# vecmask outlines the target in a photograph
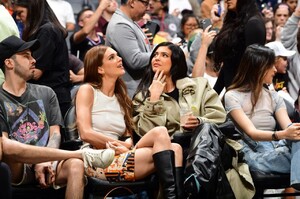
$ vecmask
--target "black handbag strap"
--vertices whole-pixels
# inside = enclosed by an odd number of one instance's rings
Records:
[[[104,197],[104,199],[108,199],[106,198],[109,197],[110,194],[115,191],[119,189],[123,189],[127,191],[129,194],[134,195],[134,194],[132,190],[126,187],[122,186],[117,186],[119,187],[116,187],[110,190]],[[138,198],[135,194],[135,198],[138,199]]]

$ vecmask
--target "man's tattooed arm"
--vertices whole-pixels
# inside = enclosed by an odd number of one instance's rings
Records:
[[[60,146],[61,140],[61,136],[59,126],[51,126],[50,129],[50,137],[48,142],[47,147],[54,148],[59,148]]]

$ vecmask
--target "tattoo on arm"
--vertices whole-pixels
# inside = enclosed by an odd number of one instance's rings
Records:
[[[56,132],[53,132],[52,136],[50,137],[48,142],[47,147],[54,148],[58,148],[60,147],[61,137],[60,133]]]

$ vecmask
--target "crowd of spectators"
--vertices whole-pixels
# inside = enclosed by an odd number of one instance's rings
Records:
[[[165,198],[185,198],[182,183],[183,163],[181,146],[169,142],[175,132],[194,131],[204,122],[218,124],[224,123],[230,117],[250,140],[256,142],[263,150],[254,153],[247,142],[242,141],[244,160],[250,168],[270,173],[275,172],[292,173],[291,186],[299,190],[298,172],[294,170],[295,159],[293,154],[298,154],[299,123],[292,124],[288,117],[285,106],[292,106],[298,113],[300,108],[299,32],[300,8],[297,0],[97,0],[68,1],[64,0],[0,0],[0,48],[5,49],[5,45],[13,45],[8,53],[0,50],[0,84],[0,123],[2,128],[0,143],[0,157],[1,169],[8,174],[3,176],[15,185],[24,183],[20,176],[26,175],[19,170],[24,163],[33,171],[40,172],[44,179],[47,166],[54,176],[50,184],[67,185],[66,198],[75,198],[71,193],[77,193],[82,198],[82,190],[74,187],[79,186],[84,187],[83,173],[110,181],[109,174],[113,167],[118,167],[118,171],[113,171],[123,175],[121,181],[129,181],[142,178],[156,171],[162,184],[159,195]],[[64,115],[72,105],[72,100],[76,108],[78,131],[89,152],[76,152],[60,156],[52,156],[48,159],[34,154],[33,160],[20,162],[12,161],[6,148],[11,144],[6,140],[15,140],[21,143],[42,147],[27,149],[34,151],[53,146],[53,139],[60,136],[60,128]],[[264,161],[269,161],[269,153],[283,148],[287,159],[285,168],[259,164]],[[107,165],[96,169],[92,163],[87,161],[85,153],[99,153],[104,162],[115,162],[106,169]],[[78,158],[81,162],[76,167],[81,174],[76,180],[81,182],[74,185],[69,183],[70,167]],[[187,119],[183,125],[181,120],[183,109],[188,109]],[[34,131],[21,125],[30,123],[38,125]],[[111,160],[103,153],[114,151],[115,159]],[[131,140],[134,134],[140,138],[139,142],[135,143]],[[59,160],[57,169],[51,162],[40,162]],[[126,164],[118,164],[120,158],[126,159]],[[256,118],[271,118],[269,123]],[[45,181],[38,180],[44,187],[49,186]],[[90,147],[107,150],[90,151]],[[124,136],[129,137],[128,141],[121,141]],[[19,173],[11,176],[9,170]],[[64,172],[56,175],[56,169]],[[16,144],[17,148],[27,147]],[[57,138],[55,148],[59,148]],[[163,165],[167,170],[159,169]],[[286,148],[293,152],[285,152]],[[56,153],[64,154],[63,150]],[[36,178],[40,176],[34,173]]]

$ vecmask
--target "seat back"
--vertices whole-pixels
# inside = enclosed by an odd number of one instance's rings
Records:
[[[73,103],[66,113],[64,119],[64,127],[62,130],[62,141],[61,146],[60,148],[68,150],[76,150],[80,148],[80,147],[83,143],[80,138],[77,127],[76,122],[76,109]]]
[[[64,125],[65,123],[64,132],[64,137],[65,141],[73,140],[75,139],[79,139],[78,128],[77,130],[76,119],[76,109],[74,105],[71,105],[71,106],[66,113],[64,119]]]

